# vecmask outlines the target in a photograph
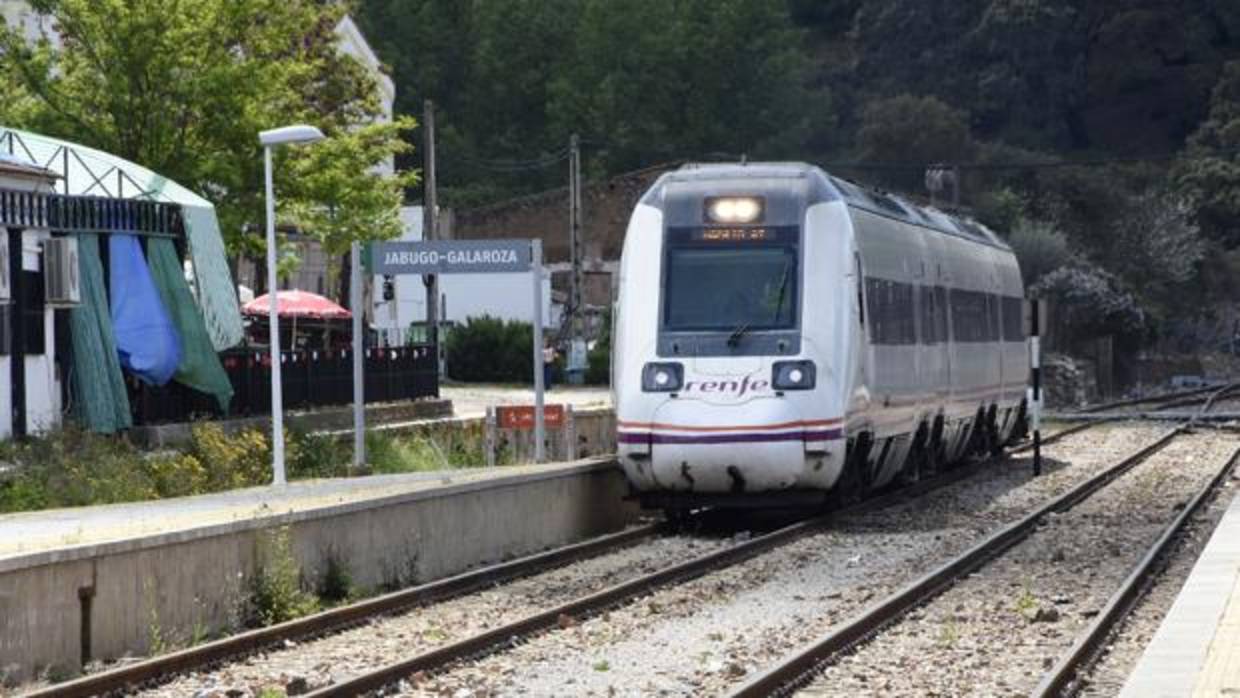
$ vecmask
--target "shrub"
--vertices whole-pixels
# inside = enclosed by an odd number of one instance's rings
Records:
[[[293,555],[288,527],[261,531],[258,540],[258,566],[252,582],[251,596],[252,620],[259,625],[266,626],[307,615],[319,609],[318,599],[302,589],[300,569]]]
[[[1023,279],[1027,286],[1035,284],[1047,274],[1060,268],[1071,261],[1072,256],[1066,236],[1050,223],[1021,218],[1016,224],[1008,241],[1020,264]]]
[[[448,363],[448,373],[453,379],[470,382],[512,382],[527,383],[532,382],[532,327],[530,323],[515,321],[505,321],[488,316],[469,318],[465,324],[452,330],[446,340]]]
[[[603,317],[602,331],[594,346],[589,352],[587,358],[588,363],[585,378],[586,383],[594,385],[608,385],[610,381],[610,365],[612,348],[611,331],[611,314],[609,310]]]

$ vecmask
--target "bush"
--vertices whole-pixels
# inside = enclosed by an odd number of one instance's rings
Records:
[[[505,321],[488,316],[469,318],[465,324],[452,330],[446,340],[449,376],[457,380],[469,382],[488,382],[529,383],[533,380],[532,343],[532,327],[530,323],[515,321]]]
[[[611,332],[611,314],[609,310],[602,319],[602,331],[594,346],[589,352],[587,358],[588,363],[585,378],[586,383],[594,385],[608,385],[610,381],[610,367],[612,347]]]
[[[1021,218],[1016,224],[1008,241],[1020,264],[1022,276],[1027,287],[1035,284],[1047,274],[1060,268],[1071,261],[1072,257],[1066,236],[1049,223]]]
[[[252,582],[251,595],[252,623],[263,626],[272,625],[316,612],[320,607],[316,597],[302,589],[300,569],[293,555],[289,533],[287,527],[259,532],[258,555],[258,567]]]

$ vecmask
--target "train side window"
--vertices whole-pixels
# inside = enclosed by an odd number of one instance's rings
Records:
[[[1023,299],[1004,296],[1002,300],[1003,308],[1003,340],[1009,342],[1020,342],[1025,340],[1023,329]]]
[[[857,283],[857,297],[859,320],[861,326],[865,327],[866,310],[863,289],[863,284],[868,281],[863,277],[859,254],[855,254],[856,275]]]

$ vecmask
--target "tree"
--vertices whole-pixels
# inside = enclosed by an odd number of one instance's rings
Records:
[[[1046,275],[1068,264],[1073,258],[1066,237],[1050,223],[1022,218],[1017,221],[1008,241],[1019,262],[1023,279],[1026,286],[1032,286]]]
[[[920,97],[904,94],[893,97],[875,100],[864,106],[862,124],[857,134],[858,154],[861,159],[877,163],[911,163],[958,162],[970,160],[974,150],[966,113],[950,106],[935,97]],[[919,166],[906,169],[881,170],[881,177],[887,185],[906,191],[922,191],[924,172]]]
[[[389,127],[360,128],[378,116],[378,88],[363,66],[337,49],[334,29],[347,8],[339,1],[298,0],[31,0],[32,9],[50,17],[62,46],[43,41],[31,45],[15,28],[0,29],[0,66],[18,87],[16,98],[0,101],[0,120],[111,152],[156,170],[214,201],[227,244],[233,253],[261,250],[262,237],[244,235],[245,224],[262,220],[262,160],[256,134],[261,130],[301,120],[317,124],[330,138],[316,147],[282,154],[293,166],[277,168],[283,209],[303,211],[334,203],[337,220],[378,222],[353,228],[349,234],[364,238],[390,233],[402,197],[399,189],[370,170],[382,157],[400,150],[399,134],[412,125],[405,120]],[[311,166],[296,166],[303,159],[325,169],[316,181],[296,187],[291,180]],[[333,244],[344,233],[338,226],[326,232]],[[372,196],[343,195],[344,190],[372,190]]]
[[[1196,212],[1197,220],[1206,236],[1229,249],[1240,247],[1240,60],[1227,63],[1213,91],[1208,117],[1190,138],[1186,158],[1177,169],[1177,181]]]

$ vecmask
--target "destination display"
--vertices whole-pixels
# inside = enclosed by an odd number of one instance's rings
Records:
[[[413,242],[374,242],[370,248],[371,273],[382,275],[529,272],[531,265],[531,248],[528,240],[444,240]]]

